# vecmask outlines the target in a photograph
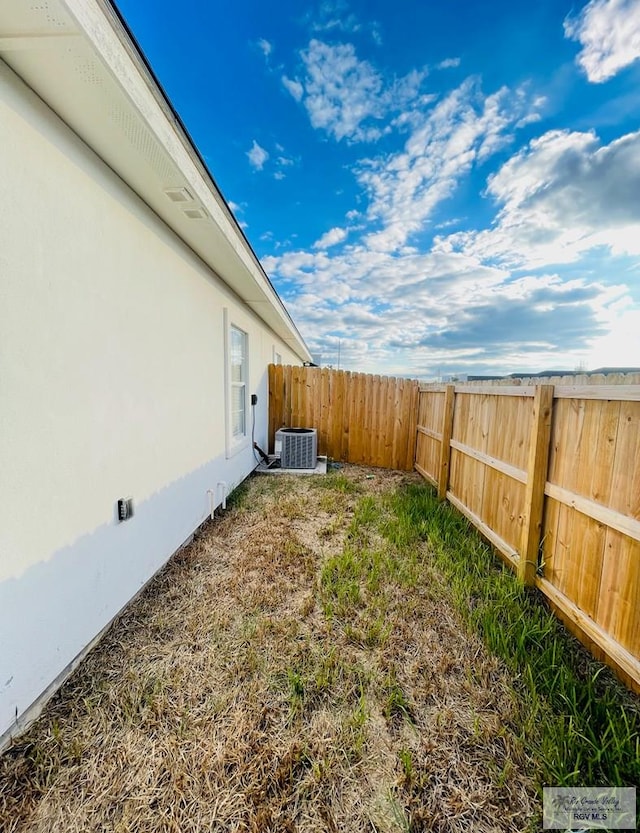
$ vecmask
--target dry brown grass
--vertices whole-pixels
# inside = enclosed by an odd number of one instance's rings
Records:
[[[254,478],[241,505],[204,527],[192,545],[179,553],[116,624],[50,704],[41,719],[0,761],[0,828],[4,831],[317,831],[517,831],[525,829],[537,810],[531,765],[517,735],[517,710],[507,674],[462,628],[438,576],[423,562],[418,572],[393,561],[397,557],[380,539],[373,524],[352,524],[360,502],[370,494],[369,512],[383,512],[380,497],[408,476],[347,466],[331,487],[316,478]],[[368,578],[350,604],[332,607],[322,568],[347,547],[381,559],[384,582]]]

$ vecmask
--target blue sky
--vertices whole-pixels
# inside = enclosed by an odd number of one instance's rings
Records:
[[[233,3],[203,0],[118,0],[118,5],[318,362],[355,370],[430,378],[465,373],[494,373],[640,364],[640,0],[465,2],[461,0],[336,0]]]

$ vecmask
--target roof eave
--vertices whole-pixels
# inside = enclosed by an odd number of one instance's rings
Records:
[[[23,0],[4,0],[0,12],[0,56],[85,143],[179,236],[185,244],[304,361],[310,360],[310,352],[189,135],[117,9],[110,0],[48,0],[47,6],[23,6]],[[192,196],[191,207],[202,215],[195,220],[167,197],[167,190],[185,187]]]

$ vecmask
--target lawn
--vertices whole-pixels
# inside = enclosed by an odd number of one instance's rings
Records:
[[[520,831],[540,828],[540,784],[640,783],[640,713],[637,701],[567,636],[535,595],[522,589],[451,507],[437,505],[431,489],[413,475],[347,466],[324,477],[255,477],[234,493],[227,512],[203,527],[191,545],[179,552],[120,619],[48,706],[41,719],[0,760],[0,829],[4,831],[407,831]]]

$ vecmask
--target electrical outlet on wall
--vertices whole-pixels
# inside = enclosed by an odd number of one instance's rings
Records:
[[[116,514],[118,522],[122,522],[130,519],[133,515],[133,501],[131,497],[127,498],[118,499]]]

